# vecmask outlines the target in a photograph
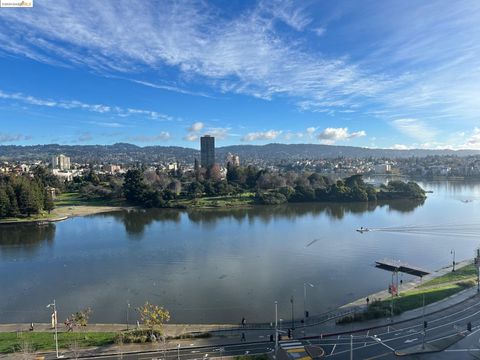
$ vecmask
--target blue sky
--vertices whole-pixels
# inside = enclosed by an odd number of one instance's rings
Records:
[[[198,147],[198,136],[209,133],[217,137],[217,144],[316,143],[389,148],[480,148],[480,4],[479,0],[463,1],[390,1],[213,1],[209,2],[125,1],[34,1],[33,8],[0,8],[0,144],[106,144],[128,142],[140,145],[174,145]]]

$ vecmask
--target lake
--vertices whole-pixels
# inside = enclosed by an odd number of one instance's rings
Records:
[[[457,260],[473,257],[475,248],[480,245],[480,183],[450,182],[421,183],[423,188],[433,191],[424,202],[404,200],[381,205],[320,203],[292,204],[272,207],[262,206],[246,209],[181,211],[161,209],[131,212],[125,211],[74,218],[46,226],[25,225],[0,227],[0,322],[49,322],[50,316],[45,306],[55,298],[59,308],[59,319],[63,321],[69,314],[88,306],[93,309],[92,321],[124,323],[128,309],[131,324],[136,319],[135,308],[147,301],[165,306],[172,313],[172,322],[201,323],[239,323],[243,316],[248,322],[271,321],[274,315],[274,301],[278,300],[280,317],[288,320],[291,316],[290,297],[294,296],[294,310],[297,318],[303,315],[304,281],[313,284],[307,291],[307,308],[312,315],[324,312],[387,287],[391,277],[390,273],[374,268],[375,259],[394,258],[433,271],[452,262],[451,250],[455,248]],[[360,234],[354,229],[364,226],[374,229],[390,227],[423,226],[433,226],[427,231],[376,231]],[[452,226],[452,231],[435,230],[436,226]]]

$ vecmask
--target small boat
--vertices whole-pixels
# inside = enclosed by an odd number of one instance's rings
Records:
[[[356,231],[362,233],[371,231],[370,230],[370,229],[365,227],[365,228],[363,227],[358,228],[360,229],[356,229]]]
[[[465,200],[460,200],[464,203],[469,203],[474,201],[472,200],[467,200],[469,199]]]

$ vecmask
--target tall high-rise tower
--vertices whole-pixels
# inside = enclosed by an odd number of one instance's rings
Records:
[[[201,166],[204,168],[208,169],[214,165],[215,163],[215,141],[214,137],[207,135],[200,137],[201,149]]]

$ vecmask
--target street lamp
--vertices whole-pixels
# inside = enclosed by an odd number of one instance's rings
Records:
[[[453,263],[452,272],[455,272],[455,263],[456,265],[455,260],[455,249],[453,249],[452,248],[451,253],[453,256],[453,260],[452,265]]]
[[[275,356],[276,356],[278,348],[278,303],[279,302],[275,301],[275,337]]]
[[[129,316],[130,306],[131,306],[129,301],[127,299],[127,307],[126,318],[127,328],[127,332],[129,329]]]
[[[56,358],[60,358],[59,354],[58,345],[58,339],[57,320],[57,315],[56,302],[54,298],[53,303],[47,305],[46,307],[49,308],[53,308],[53,312],[54,326],[55,332],[54,339],[55,337],[56,354]]]
[[[291,324],[292,334],[292,338],[293,336],[293,330],[295,329],[294,322],[294,296],[292,295],[290,300],[291,304],[292,312],[292,320],[291,318],[292,322]]]
[[[306,325],[306,321],[307,313],[306,305],[307,289],[307,285],[312,288],[314,287],[314,285],[308,282],[304,282],[304,316],[304,325]]]

